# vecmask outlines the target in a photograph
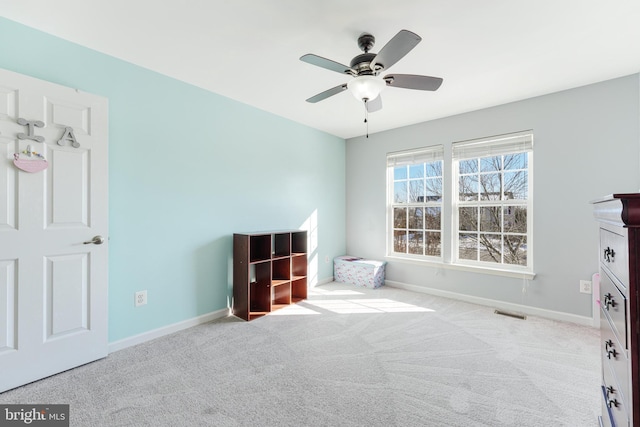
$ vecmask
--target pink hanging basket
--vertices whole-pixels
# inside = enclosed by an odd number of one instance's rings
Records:
[[[18,155],[16,154],[13,161],[14,165],[18,168],[26,172],[32,173],[39,172],[45,170],[48,166],[48,161],[44,159],[30,160],[24,159],[20,159]]]

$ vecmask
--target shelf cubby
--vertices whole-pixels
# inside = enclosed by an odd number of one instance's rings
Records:
[[[291,255],[291,233],[279,233],[273,235],[273,240],[272,257],[275,258],[283,257],[287,257]]]
[[[299,276],[307,276],[307,264],[308,266],[306,254],[298,254],[291,257],[291,262],[292,278]]]
[[[291,282],[284,282],[274,286],[272,286],[272,305],[287,305],[291,304]]]
[[[307,283],[307,277],[300,277],[292,280],[291,285],[291,302],[293,303],[298,302],[307,298],[307,292],[308,288]]]
[[[307,231],[301,232],[291,232],[291,252],[294,254],[307,254],[308,250],[307,249]]]
[[[288,281],[291,277],[291,261],[289,257],[285,258],[279,258],[272,261],[272,280],[283,280]]]
[[[271,257],[271,235],[254,235],[250,237],[250,261],[253,262],[265,260],[269,260]]]
[[[249,293],[249,306],[250,304],[249,313],[264,312],[269,312],[271,309],[271,290],[270,290],[272,281],[271,274],[271,267],[269,261],[261,261],[263,262],[254,263],[249,265],[250,272],[249,277],[250,288]]]
[[[260,313],[272,311],[271,310],[270,284],[262,282],[254,282],[250,284],[250,313]]]

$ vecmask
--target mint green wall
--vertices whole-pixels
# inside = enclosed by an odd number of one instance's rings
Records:
[[[230,294],[232,232],[298,228],[311,219],[312,226],[317,228],[317,248],[313,248],[311,269],[314,279],[322,281],[333,276],[332,264],[324,261],[345,253],[345,140],[335,137],[156,73],[4,19],[0,17],[0,67],[109,98],[109,180],[110,216],[109,341],[115,341],[227,307]],[[136,309],[133,303],[134,291],[148,289],[148,305]]]

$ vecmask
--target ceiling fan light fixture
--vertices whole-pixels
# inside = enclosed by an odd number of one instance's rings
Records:
[[[347,83],[347,87],[357,100],[362,101],[366,100],[370,101],[374,100],[386,86],[386,82],[380,77],[369,75],[362,75],[354,78]]]

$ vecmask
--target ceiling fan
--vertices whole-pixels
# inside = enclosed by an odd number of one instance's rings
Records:
[[[348,89],[360,101],[364,101],[366,112],[374,112],[383,108],[380,93],[387,86],[400,88],[431,91],[437,90],[443,82],[442,78],[421,75],[399,74],[388,74],[383,77],[379,75],[396,63],[415,47],[422,40],[420,36],[408,30],[400,30],[377,54],[370,52],[376,42],[374,36],[368,33],[361,34],[357,40],[359,48],[364,52],[352,59],[349,66],[312,54],[303,55],[300,60],[323,68],[353,77],[350,81],[327,90],[309,98],[305,101],[315,103],[342,92]]]

